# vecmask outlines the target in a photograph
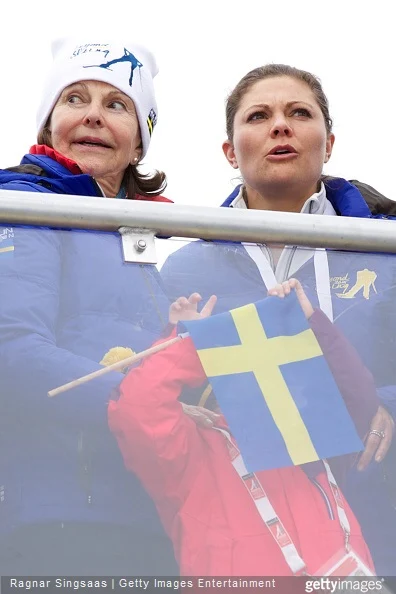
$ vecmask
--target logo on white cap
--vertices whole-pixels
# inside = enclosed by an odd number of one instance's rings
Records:
[[[140,69],[143,65],[130,51],[124,48],[124,55],[119,58],[113,59],[108,61],[101,64],[87,65],[82,67],[87,68],[101,68],[109,70],[112,70],[111,66],[118,63],[129,62],[131,65],[131,70],[129,80],[129,86],[132,86],[134,70],[138,67]]]

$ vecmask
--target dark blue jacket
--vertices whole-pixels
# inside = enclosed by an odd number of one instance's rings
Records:
[[[383,402],[396,418],[396,381],[395,372],[396,350],[396,259],[395,255],[340,252],[327,250],[329,270],[329,287],[335,322],[356,347],[366,365],[374,375],[379,394]],[[194,292],[200,293],[204,302],[214,293],[218,298],[214,313],[221,312],[263,299],[267,292],[257,266],[240,243],[199,241],[192,243],[170,255],[160,272],[171,300],[183,295],[187,296]],[[360,521],[379,573],[394,574],[396,554],[396,496],[392,503],[388,490],[391,477],[385,482],[383,466],[374,463],[363,473],[352,470],[344,489]],[[368,218],[382,218],[373,216],[358,189],[343,179],[333,179],[326,182],[327,196],[338,215]],[[319,282],[316,276],[312,252],[307,251],[306,261],[292,274],[302,282],[307,294],[314,306],[318,306],[317,290]],[[365,270],[375,281],[365,289],[357,282]],[[388,458],[388,466],[396,468],[396,436]],[[240,191],[238,186],[221,206],[228,207]],[[294,247],[290,252],[290,265],[294,256]]]
[[[0,482],[0,530],[8,531],[26,523],[50,521],[105,522],[124,524],[139,522],[160,528],[153,505],[134,476],[126,472],[116,442],[107,426],[107,405],[112,391],[124,376],[118,372],[113,372],[53,398],[46,396],[49,390],[100,368],[99,362],[112,347],[121,346],[137,351],[145,349],[157,339],[167,321],[168,302],[155,266],[124,263],[120,234],[74,230],[55,230],[43,227],[13,227],[2,220],[0,232]],[[100,189],[90,176],[73,172],[48,156],[27,155],[21,163],[35,165],[45,170],[45,176],[0,170],[0,189],[93,196],[100,196]]]

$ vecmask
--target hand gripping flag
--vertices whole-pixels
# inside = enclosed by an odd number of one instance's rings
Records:
[[[270,297],[262,301],[204,319],[184,323],[191,336],[220,407],[237,442],[249,472],[300,464],[363,450],[363,446],[334,379],[314,334],[309,326],[293,291],[287,298]]]

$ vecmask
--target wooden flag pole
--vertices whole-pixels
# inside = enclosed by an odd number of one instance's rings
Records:
[[[139,361],[148,356],[158,352],[179,341],[184,337],[178,336],[156,345],[122,360],[108,366],[106,366],[96,371],[72,381],[58,387],[48,392],[48,397],[53,397],[59,394],[81,385],[105,374],[112,371],[117,371],[129,366],[134,363]]]

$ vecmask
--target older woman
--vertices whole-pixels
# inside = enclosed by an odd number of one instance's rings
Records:
[[[394,257],[374,254],[350,254],[303,249],[288,246],[246,245],[205,242],[195,242],[171,255],[161,271],[172,299],[198,291],[205,301],[213,292],[218,296],[215,313],[259,300],[277,283],[285,281],[293,274],[302,282],[310,297],[342,330],[355,346],[375,378],[382,405],[372,419],[365,450],[355,471],[349,477],[347,493],[361,523],[379,574],[393,575],[396,550],[396,506],[390,500],[382,463],[388,463],[390,470],[394,465],[388,452],[394,429],[394,423],[388,411],[396,410],[396,390],[394,378],[394,327]],[[343,179],[321,177],[323,164],[328,162],[332,154],[334,139],[328,102],[318,79],[310,73],[285,65],[270,64],[256,69],[245,75],[230,94],[226,107],[227,140],[222,144],[225,157],[233,168],[240,170],[243,181],[223,203],[222,207],[309,213],[335,216],[373,217],[359,189]],[[392,203],[370,196],[371,207],[388,210]]]
[[[167,319],[168,304],[155,267],[124,263],[119,234],[23,227],[13,228],[4,222],[0,234],[5,250],[0,250],[0,374],[1,378],[0,525],[1,532],[0,565],[2,574],[33,575],[173,574],[176,570],[171,549],[159,523],[155,510],[135,478],[126,474],[120,454],[107,425],[107,404],[111,393],[124,375],[114,372],[63,397],[48,399],[48,390],[97,369],[117,356],[116,346],[138,351],[145,348],[159,335]],[[135,200],[167,201],[160,194],[165,186],[165,174],[143,175],[138,165],[146,154],[157,118],[153,81],[158,69],[150,51],[129,41],[122,43],[93,38],[78,42],[63,38],[53,46],[54,61],[49,73],[38,112],[38,142],[22,160],[21,165],[0,172],[0,189]]]

